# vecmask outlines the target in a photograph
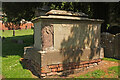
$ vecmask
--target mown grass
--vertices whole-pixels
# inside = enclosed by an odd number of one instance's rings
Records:
[[[81,75],[78,77],[76,78],[112,78],[112,80],[116,80],[116,78],[120,78],[120,66],[115,66],[108,68],[107,72],[104,72],[104,70],[97,70],[90,72],[86,73],[88,74]],[[120,60],[115,59],[111,58],[103,58],[102,60],[112,61],[119,62]],[[106,76],[106,74],[107,74],[107,75]]]
[[[90,72],[86,73],[88,74],[82,75],[81,75],[78,77],[76,78],[120,78],[120,66],[114,66],[109,68],[108,68],[107,72],[104,72],[104,70],[97,70]],[[106,76],[106,74],[107,74],[107,75]]]
[[[120,62],[120,60],[115,59],[111,58],[104,58],[101,60],[111,61]]]
[[[2,36],[6,37],[5,38],[2,42],[2,75],[6,78],[32,78],[32,74],[28,71],[30,70],[24,69],[23,68],[23,67],[21,63],[20,62],[20,58],[23,57],[24,51],[24,47],[27,46],[33,45],[33,30],[29,29],[27,30],[16,30],[15,33],[16,31],[16,36],[13,37],[12,35],[12,31],[10,30],[6,31],[2,33]],[[24,42],[23,44],[19,44],[13,41],[16,40],[23,40]]]
[[[88,72],[87,74],[79,76],[78,78],[101,78],[101,76],[105,75],[105,72],[101,70],[96,70],[92,72]]]
[[[32,29],[28,29],[26,30],[15,30],[16,35],[14,36],[20,36],[29,35],[33,35],[33,30]],[[2,38],[3,36],[6,37],[13,37],[13,30],[4,30],[6,31],[2,32]]]
[[[2,35],[3,36],[5,37],[5,40],[2,41],[2,75],[6,78],[22,78],[22,80],[25,78],[32,78],[32,74],[29,71],[29,70],[23,68],[23,67],[19,60],[22,56],[23,58],[24,48],[26,46],[34,45],[33,44],[33,30],[29,29],[30,30],[16,30],[16,35],[14,38],[12,35],[12,31],[10,30],[3,32]],[[101,76],[104,76],[106,79],[107,77],[106,75],[105,77],[105,72],[102,70],[95,70],[95,71],[87,73],[87,74],[79,76],[78,78],[92,78],[90,77],[97,78],[101,78]],[[116,77],[119,73],[118,69],[119,70],[120,70],[118,66],[114,66],[116,67],[112,67],[108,69],[108,73],[114,75],[111,77],[115,78],[116,78]],[[18,44],[13,41],[14,40],[22,40],[25,42],[22,44]],[[110,58],[103,58],[103,60],[114,61],[120,61],[115,59]]]
[[[120,79],[120,66],[112,66],[114,67],[110,67],[108,70],[109,76],[111,74],[115,74],[111,76],[116,77],[118,76]]]

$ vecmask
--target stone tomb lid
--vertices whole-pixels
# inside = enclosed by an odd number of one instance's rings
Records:
[[[58,15],[71,16],[76,16],[83,17],[87,17],[89,16],[84,13],[80,12],[67,11],[63,10],[50,10],[50,11],[45,14],[48,15]]]
[[[64,19],[69,20],[79,20],[90,21],[94,21],[101,22],[102,24],[103,20],[99,19],[90,19],[86,16],[89,16],[81,12],[79,13],[74,12],[70,11],[60,10],[51,10],[49,11],[44,15],[46,16],[41,16],[37,17],[32,20],[33,23],[39,20],[40,19],[61,19],[66,20]]]

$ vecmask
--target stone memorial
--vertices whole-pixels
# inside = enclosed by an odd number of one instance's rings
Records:
[[[25,47],[24,50],[24,59],[28,60],[31,62],[31,66],[33,66],[38,74],[41,76],[47,76],[57,74],[59,75],[61,72],[61,74],[68,73],[74,73],[72,72],[77,70],[76,69],[80,70],[95,65],[93,64],[98,64],[104,56],[100,56],[104,54],[103,51],[101,51],[100,41],[101,23],[103,23],[103,20],[97,19],[91,19],[85,14],[81,12],[80,13],[70,12],[72,11],[56,10],[51,10],[41,16],[39,16],[32,20],[32,21],[34,24],[34,45],[29,47]]]

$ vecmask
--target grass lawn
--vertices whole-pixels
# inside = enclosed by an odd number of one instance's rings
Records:
[[[101,70],[96,70],[92,72],[88,72],[87,74],[79,76],[79,78],[100,78],[100,77],[105,75],[105,72]]]
[[[111,61],[120,62],[120,60],[115,59],[111,58],[104,58],[101,60]]]
[[[3,32],[2,35],[3,36],[5,37],[5,40],[2,41],[2,75],[6,78],[32,78],[32,75],[29,70],[23,68],[22,64],[20,62],[20,58],[23,57],[24,51],[24,47],[27,46],[33,45],[33,30],[31,29],[27,29],[29,30],[16,30],[15,33],[16,31],[16,36],[12,36],[12,31],[10,30]],[[88,72],[88,73],[84,75],[81,75],[77,78],[108,78],[109,75],[109,77],[111,76],[112,78],[116,78],[120,72],[118,70],[120,70],[119,68],[120,68],[120,66],[118,67],[119,66],[113,66],[115,67],[110,67],[107,72],[108,75],[105,74],[107,73],[102,70],[96,70],[92,72]],[[24,42],[23,44],[19,44],[14,42],[14,40],[23,40]],[[118,60],[110,58],[105,58],[102,60],[114,61],[118,61]]]
[[[13,37],[12,35],[12,31],[11,30],[7,30],[4,32],[2,32],[2,36],[6,37],[4,38],[6,39],[2,41],[2,73],[3,77],[8,78],[32,78],[32,75],[29,70],[25,69],[23,69],[23,67],[21,63],[20,62],[20,58],[23,57],[24,51],[24,47],[27,46],[33,45],[33,30],[31,29],[27,29],[29,30],[16,30],[15,33],[16,31],[16,36]],[[13,40],[23,40],[24,42],[23,44],[19,44],[14,42]]]
[[[107,72],[105,72],[102,70],[96,70],[92,72],[88,72],[88,73],[84,75],[81,75],[77,78],[118,78],[119,75],[120,77],[120,71],[119,73],[120,67],[120,66],[114,66],[109,68],[108,68]]]
[[[96,70],[92,72],[88,72],[88,73],[84,75],[80,75],[80,76],[76,78],[116,78],[120,77],[120,66],[114,66],[109,68],[108,67],[107,72],[103,70]],[[116,62],[120,62],[120,60],[115,59],[111,58],[103,58],[102,60],[112,61]],[[115,80],[117,79],[113,79],[111,80]]]

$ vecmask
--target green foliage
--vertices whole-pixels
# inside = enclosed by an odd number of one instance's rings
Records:
[[[52,9],[55,9],[55,5],[53,4],[52,3],[50,8]]]
[[[7,17],[3,17],[2,19],[3,23],[8,21],[8,18]]]
[[[107,24],[107,28],[106,26],[107,29],[107,31],[110,26],[110,24]]]
[[[89,17],[93,17],[93,8],[92,10],[93,3],[87,3],[73,2],[60,2],[56,3],[49,3],[50,8],[53,9],[60,10],[64,10],[76,12],[83,12],[89,15]]]
[[[5,12],[8,18],[8,20],[6,21],[15,23],[21,20],[22,19],[29,20],[27,21],[32,20],[30,19],[34,17],[35,8],[39,6],[42,6],[43,3],[33,3],[35,2],[32,3],[28,2],[30,3],[23,2],[25,3],[21,2],[23,3],[13,2],[9,3],[5,2],[2,4],[3,9],[2,7],[4,14]]]
[[[92,3],[94,2],[85,2],[87,3],[81,2],[43,2],[39,3],[41,2],[33,3],[28,2],[26,3],[27,2],[21,3],[15,2],[7,3],[6,2],[2,3],[3,7],[2,5],[3,12],[7,14],[7,22],[12,22],[16,24],[16,22],[18,22],[22,19],[24,19],[28,21],[32,20],[35,17],[34,12],[35,14],[35,10],[37,7],[41,7],[40,8],[44,5],[48,5],[51,9],[62,10],[64,10],[76,12],[82,12],[86,13],[89,17],[90,18],[103,19],[104,21],[103,25],[114,23],[120,23],[120,2],[114,3],[105,2],[101,3],[96,2]],[[107,31],[106,26],[103,26],[102,28],[102,32],[105,31]]]
[[[76,12],[83,12],[89,15],[90,16],[92,16],[92,7],[93,3],[88,3],[72,2],[53,2],[39,3],[40,2],[36,3],[19,3],[14,2],[10,3],[3,3],[3,12],[7,14],[8,22],[12,22],[17,23],[15,22],[19,21],[24,18],[24,19],[29,21],[36,16],[33,14],[35,13],[35,9],[38,7],[43,7],[41,6],[46,5],[50,6],[51,9],[62,10],[64,10]]]

